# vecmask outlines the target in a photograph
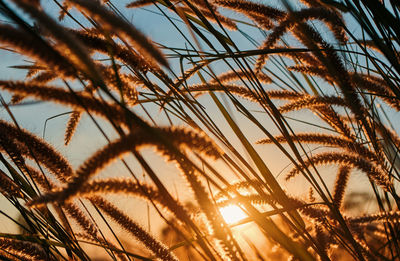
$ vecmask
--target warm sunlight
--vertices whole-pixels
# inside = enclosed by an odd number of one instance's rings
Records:
[[[0,0],[0,260],[148,260],[173,261],[321,260],[330,261],[400,260],[400,188],[400,118],[400,0],[123,0]]]
[[[239,206],[235,205],[231,205],[224,207],[220,208],[220,212],[225,221],[229,224],[233,224],[238,222],[242,220],[247,217],[247,215]]]

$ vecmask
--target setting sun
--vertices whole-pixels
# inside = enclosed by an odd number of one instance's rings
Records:
[[[220,208],[220,212],[226,223],[231,224],[237,223],[238,222],[248,217],[247,215],[239,206],[235,205],[231,205],[224,207]]]
[[[331,261],[400,260],[400,0],[123,0],[0,0],[0,260],[112,260],[207,261],[320,260]]]

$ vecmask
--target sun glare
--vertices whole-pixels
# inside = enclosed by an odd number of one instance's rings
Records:
[[[220,212],[226,223],[231,224],[237,223],[238,222],[248,217],[247,215],[239,206],[235,205],[231,205],[224,207],[220,208]]]

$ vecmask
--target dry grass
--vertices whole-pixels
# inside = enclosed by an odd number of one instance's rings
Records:
[[[400,254],[398,235],[400,198],[397,194],[400,167],[398,161],[400,138],[390,117],[400,110],[400,64],[397,50],[400,43],[398,5],[393,2],[386,7],[379,1],[362,1],[360,7],[349,2],[305,0],[295,6],[285,1],[276,6],[245,0],[140,0],[126,4],[127,10],[120,10],[110,1],[76,0],[54,1],[61,9],[59,22],[53,19],[54,14],[47,13],[39,1],[0,1],[0,10],[9,23],[0,24],[0,45],[31,60],[30,64],[12,66],[16,70],[28,70],[25,80],[0,79],[2,106],[13,121],[0,120],[0,192],[21,216],[16,220],[0,209],[1,213],[23,231],[19,234],[0,233],[0,258],[7,260],[92,260],[94,251],[101,250],[104,258],[112,260],[361,260],[397,260]],[[68,146],[82,133],[77,129],[82,118],[90,119],[109,142],[76,166],[53,145],[20,126],[25,124],[13,116],[13,107],[30,99],[55,103],[73,110],[66,125],[64,144]],[[136,28],[122,15],[143,7],[152,8],[166,17],[182,36],[188,48],[161,47]],[[165,227],[161,235],[146,230],[128,211],[134,204],[122,208],[113,198],[117,194],[142,200],[160,217]],[[192,193],[185,199],[175,196],[174,189],[166,181],[163,169],[144,152],[148,146],[161,156],[189,186],[174,188],[180,193]],[[259,153],[266,146],[273,147],[290,165],[280,179],[265,154]],[[255,43],[245,30],[257,28],[265,38],[254,50],[241,50],[237,36]],[[233,224],[227,223],[219,209],[230,205],[238,206],[246,217]],[[366,204],[354,209],[346,207],[354,191],[361,191],[374,200],[368,209]],[[236,232],[236,227],[245,224],[257,231],[255,237]],[[298,191],[287,190],[293,179],[306,186]],[[144,249],[132,247],[124,241],[134,237]],[[166,122],[153,118],[155,107],[165,116]],[[348,20],[363,31],[353,36],[353,29],[346,24]],[[112,139],[105,134],[104,125],[115,132]],[[244,122],[250,123],[258,132],[243,129]],[[113,177],[103,177],[105,168],[114,172]],[[117,172],[123,166],[129,178]],[[64,23],[62,19],[69,19],[74,23]],[[18,15],[23,11],[29,18]]]

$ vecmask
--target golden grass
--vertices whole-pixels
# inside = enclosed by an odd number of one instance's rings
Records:
[[[167,20],[180,32],[188,47],[182,49],[156,44],[124,17],[125,12],[133,12],[138,9],[118,10],[112,1],[71,0],[56,2],[61,9],[60,19],[72,19],[76,24],[69,26],[52,18],[38,1],[15,0],[12,8],[0,0],[0,11],[12,24],[0,23],[0,42],[4,47],[32,60],[32,64],[12,67],[27,70],[26,80],[0,79],[1,102],[12,121],[0,120],[0,192],[22,217],[16,221],[0,208],[1,213],[21,229],[21,234],[0,233],[0,257],[7,260],[91,260],[88,244],[112,260],[228,260],[262,260],[290,258],[294,260],[396,260],[400,252],[397,235],[400,216],[397,190],[400,170],[398,155],[400,139],[390,117],[399,111],[400,66],[398,57],[392,58],[399,35],[390,31],[396,18],[391,16],[399,8],[395,5],[380,22],[380,31],[375,31],[361,19],[365,14],[349,3],[333,4],[318,0],[306,0],[294,7],[284,0],[278,7],[247,0],[187,0],[183,1],[141,0],[128,3],[127,8],[153,8],[168,18],[165,9],[171,11],[174,19]],[[52,144],[23,128],[23,122],[13,116],[13,106],[22,106],[27,99],[55,103],[73,110],[66,125],[63,144],[69,147],[82,132],[76,132],[81,119],[89,118],[108,141],[76,166]],[[129,211],[136,201],[122,207],[112,199],[121,196],[144,200],[151,211],[156,211],[173,241],[162,242],[164,237],[148,232]],[[168,163],[187,185],[173,189],[159,163],[149,158],[145,149],[149,147]],[[291,165],[280,179],[261,150],[267,146],[279,151]],[[346,204],[355,190],[361,190],[373,199],[372,210],[349,209]],[[231,37],[242,36],[254,44],[253,36],[245,33],[246,28],[259,29],[265,39],[252,50],[241,50],[241,42],[234,42]],[[230,225],[220,213],[220,209],[230,205],[239,208],[244,218]],[[368,36],[354,36],[344,17],[344,10],[349,11]],[[257,237],[241,236],[235,228],[245,223],[258,231]],[[292,178],[307,186],[308,195],[289,190]],[[123,241],[134,237],[145,249],[136,249]],[[162,113],[167,121],[152,117],[155,107]],[[114,177],[96,178],[106,169],[110,169]],[[102,128],[106,125],[115,132],[111,139]],[[307,124],[307,131],[302,130],[291,119]],[[16,14],[22,11],[30,17],[28,23]],[[187,34],[176,25],[176,18],[186,26]],[[117,171],[122,166],[132,177],[126,177]],[[244,122],[257,129],[258,134],[243,127]],[[374,1],[381,12],[388,11],[378,1]],[[185,199],[176,195],[187,192],[191,195]],[[11,94],[9,104],[3,98]],[[369,185],[357,185],[358,179]],[[381,33],[390,32],[391,38]]]

